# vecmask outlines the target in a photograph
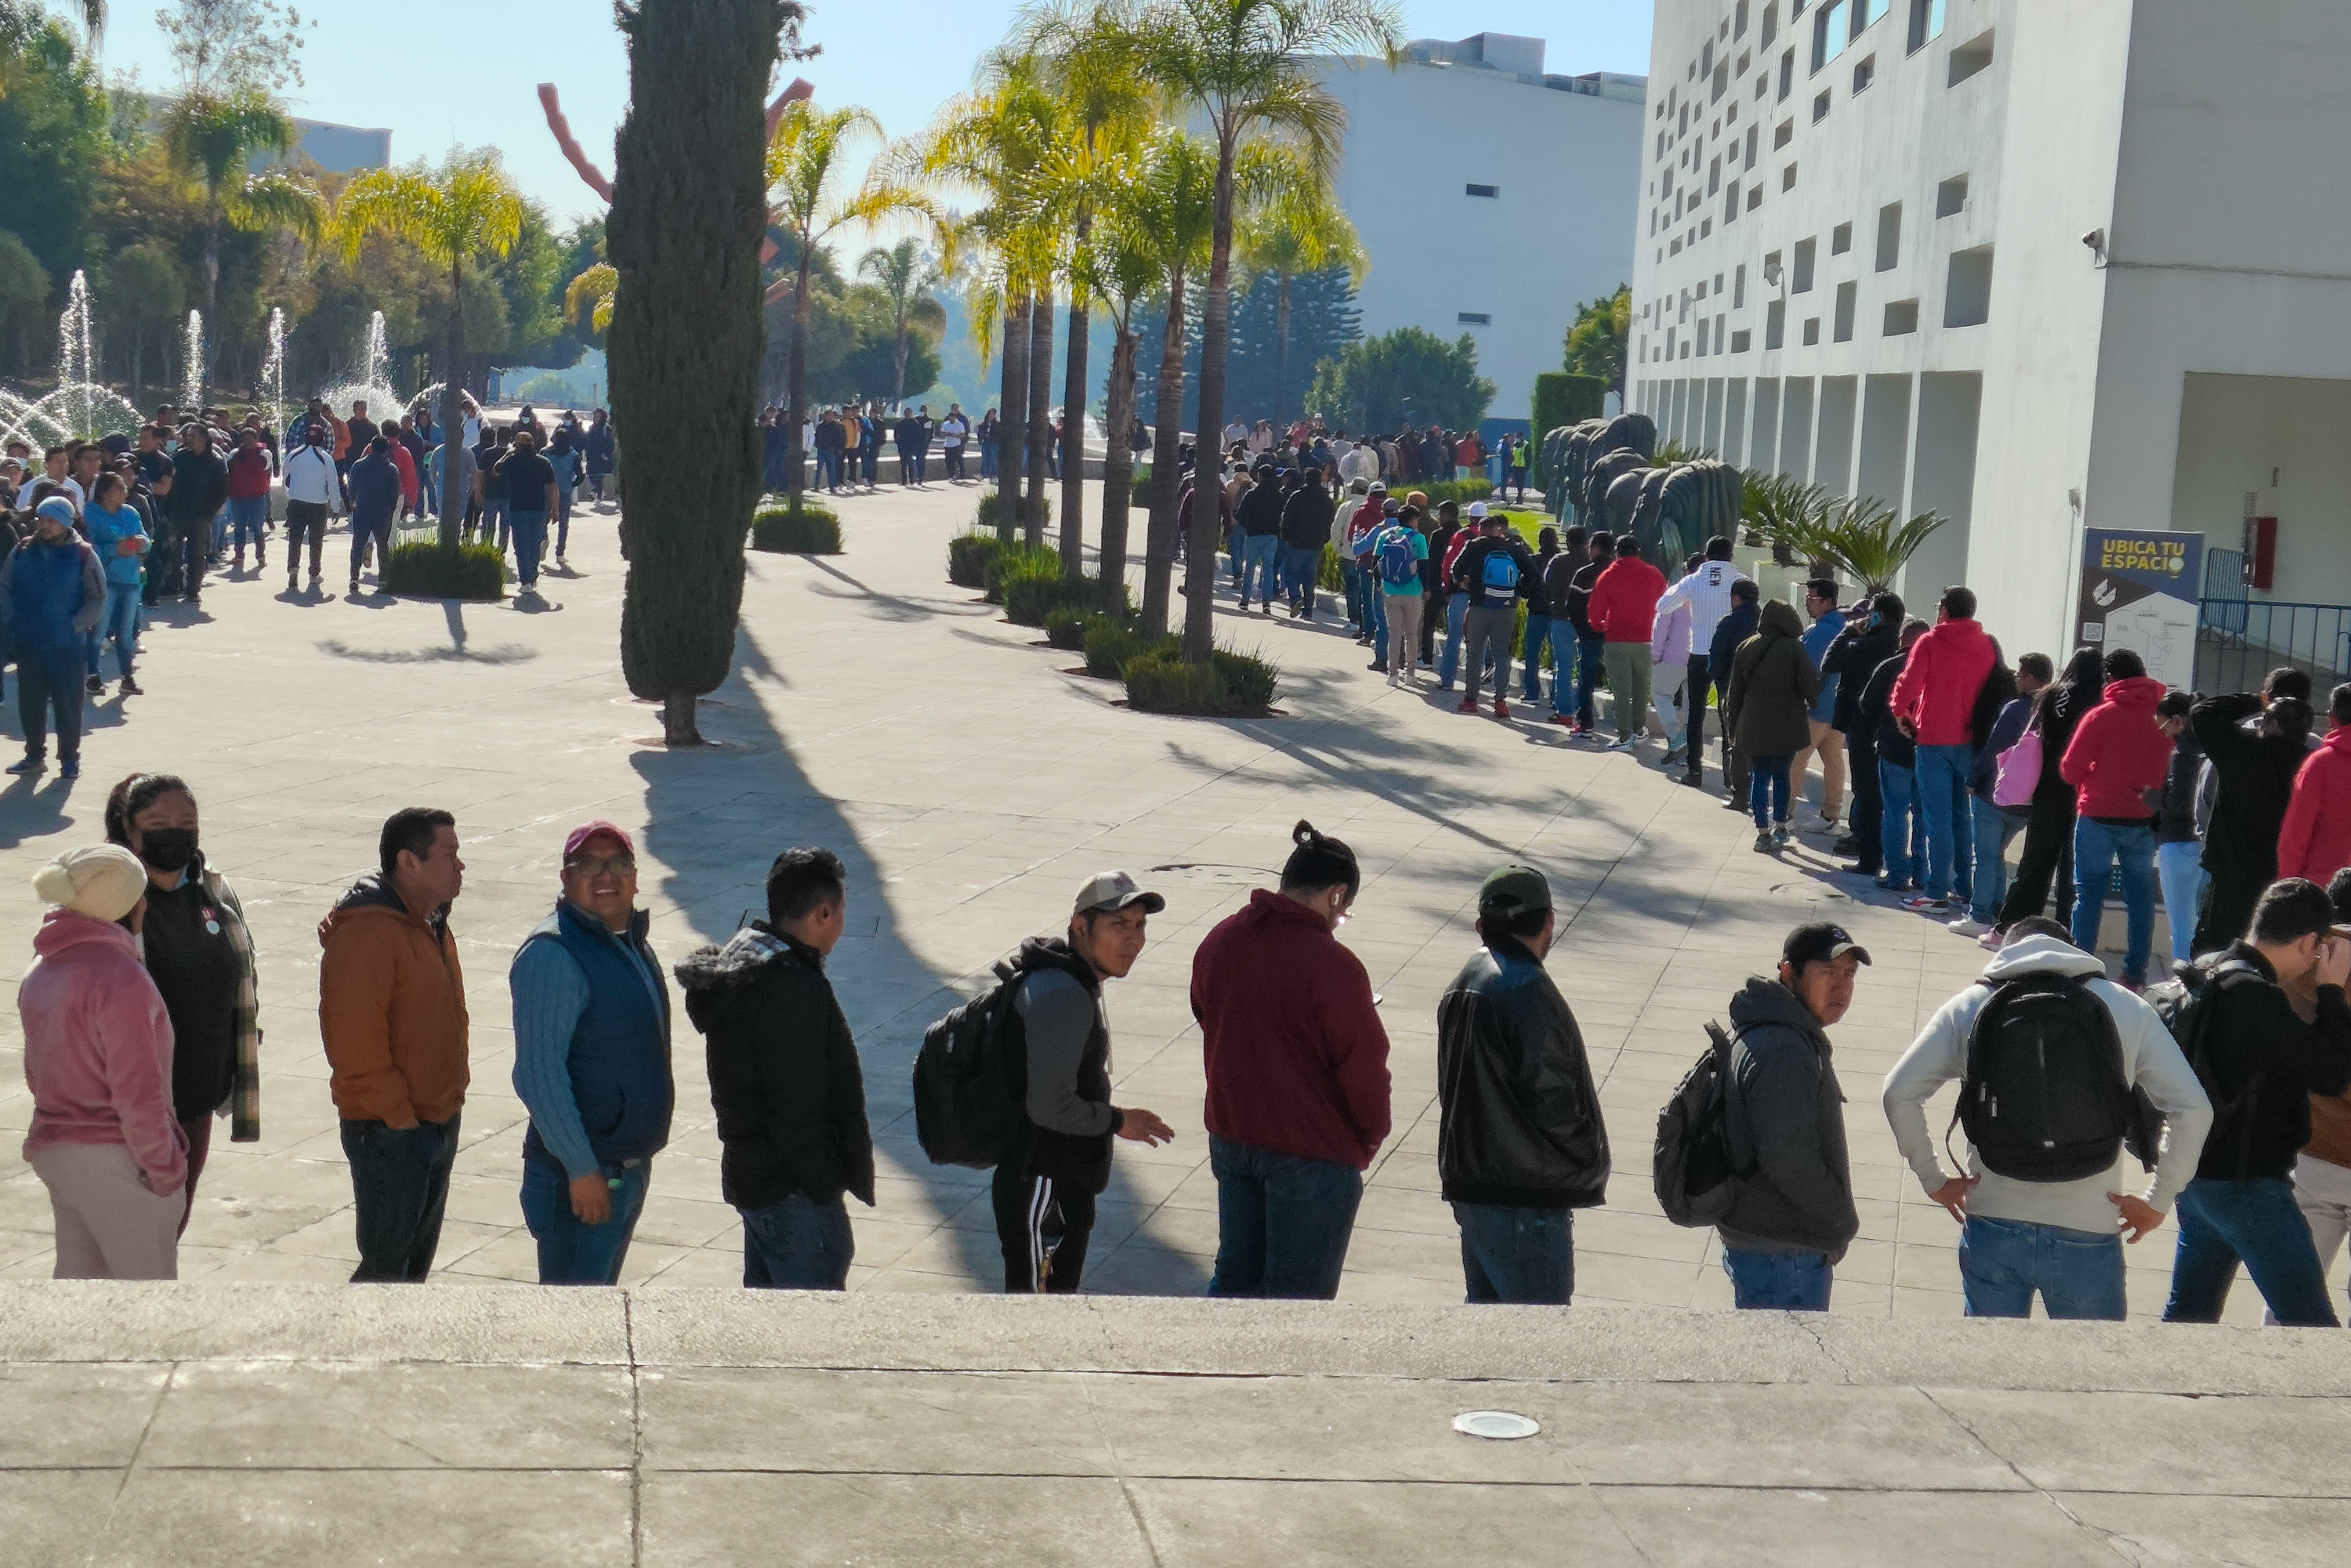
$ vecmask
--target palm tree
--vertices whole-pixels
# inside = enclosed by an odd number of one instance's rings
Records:
[[[609,330],[618,283],[618,271],[608,262],[600,262],[586,268],[566,287],[564,312],[567,325],[579,326],[585,311],[591,329],[600,334]]]
[[[355,258],[366,235],[379,232],[410,243],[432,263],[448,269],[451,292],[440,419],[447,442],[462,439],[465,352],[463,310],[463,276],[467,261],[506,256],[519,237],[524,214],[522,198],[493,152],[453,152],[437,171],[420,162],[404,168],[368,170],[356,176],[345,189],[334,225],[347,258]],[[464,508],[444,502],[440,522],[440,545],[454,550]]]
[[[164,117],[163,141],[173,164],[202,184],[204,195],[205,241],[203,264],[203,306],[208,315],[215,309],[222,224],[252,233],[276,227],[293,229],[315,242],[326,220],[326,205],[312,187],[277,170],[251,175],[246,172],[256,153],[285,153],[297,140],[293,123],[266,93],[246,89],[225,96],[193,91],[172,103]]]
[[[1581,305],[1564,340],[1564,365],[1569,371],[1603,380],[1622,398],[1625,389],[1626,353],[1631,320],[1630,287],[1622,285],[1614,294]]]
[[[946,281],[946,274],[935,258],[911,236],[889,247],[871,247],[859,262],[859,274],[872,280],[891,304],[894,335],[893,404],[902,404],[905,394],[905,372],[912,329],[917,325],[929,329],[935,338],[945,334],[946,308],[932,292]]]
[[[1241,145],[1256,131],[1292,141],[1316,174],[1326,181],[1339,156],[1344,109],[1313,79],[1308,56],[1364,50],[1393,60],[1402,37],[1402,12],[1394,0],[1151,0],[1138,33],[1144,45],[1140,71],[1175,98],[1198,109],[1217,152],[1213,232],[1204,309],[1196,465],[1204,478],[1210,471],[1223,420],[1238,161]],[[1188,559],[1185,656],[1192,663],[1207,663],[1212,646],[1216,507],[1195,507]]]
[[[859,189],[845,197],[838,193],[843,148],[862,135],[883,136],[880,122],[869,110],[852,106],[827,111],[804,99],[786,106],[768,143],[765,172],[772,223],[794,242],[795,256],[788,381],[788,486],[795,508],[805,488],[804,456],[799,442],[806,416],[806,347],[810,277],[820,248],[831,235],[849,225],[867,225],[898,211],[930,212],[925,200],[912,188],[889,177],[889,154],[875,158]]]
[[[1367,275],[1369,262],[1354,226],[1336,203],[1327,184],[1316,180],[1281,148],[1263,147],[1244,166],[1253,161],[1262,193],[1244,210],[1237,224],[1237,244],[1241,263],[1254,287],[1259,280],[1271,279],[1276,287],[1277,365],[1275,385],[1277,416],[1286,417],[1289,410],[1287,379],[1292,282],[1299,277],[1343,267],[1359,288]]]

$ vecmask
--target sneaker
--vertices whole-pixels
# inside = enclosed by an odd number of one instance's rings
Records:
[[[1991,929],[1988,925],[1973,918],[1971,915],[1949,923],[1947,928],[1954,934],[1966,937],[1976,937],[1984,935]]]
[[[1704,789],[1704,782],[1701,777],[1686,774],[1677,781],[1684,786],[1694,789]]]
[[[1811,833],[1834,834],[1844,832],[1844,825],[1837,818],[1822,816],[1805,824],[1802,831]]]
[[[38,756],[27,756],[17,763],[10,766],[4,770],[6,774],[14,776],[36,775],[46,770],[46,759]]]
[[[1637,733],[1631,736],[1623,737],[1605,747],[1606,751],[1618,753],[1632,751],[1640,737]]]
[[[290,594],[298,591],[298,576],[289,574],[287,591]]]
[[[1723,809],[1736,812],[1749,812],[1751,809],[1749,803],[1734,796],[1722,801]]]
[[[1922,891],[1916,895],[1904,901],[1903,907],[1913,912],[1927,913],[1948,911],[1951,906],[1950,900],[1946,896],[1933,895]]]
[[[1434,689],[1441,693],[1451,693],[1455,688],[1453,683],[1448,681],[1445,681],[1437,684]]]
[[[120,684],[118,694],[124,696],[132,695],[144,695],[143,690],[132,678],[124,677]]]
[[[356,577],[350,580],[346,597],[357,598],[360,591],[360,582]]]
[[[1510,717],[1510,709],[1507,701],[1498,697],[1494,702],[1492,711],[1494,716],[1499,719],[1507,719]]]
[[[1669,767],[1681,760],[1684,750],[1683,743],[1677,742],[1667,747],[1661,757],[1660,765]]]
[[[2147,977],[2142,973],[2134,974],[2126,971],[2120,981],[2122,986],[2135,994],[2144,992],[2147,985]]]
[[[88,695],[94,696],[103,695],[105,691],[105,683],[101,677],[94,674],[86,677],[85,689]]]
[[[1755,852],[1761,853],[1770,853],[1774,852],[1775,845],[1773,835],[1767,831],[1760,831],[1756,834],[1752,847]]]
[[[1978,945],[1985,949],[1996,951],[2001,946],[2004,940],[2004,933],[1996,927],[1985,931],[1976,938]]]
[[[1791,835],[1789,828],[1782,824],[1774,827],[1771,835],[1775,847],[1785,847],[1791,842]]]
[[[1389,672],[1389,666],[1385,660],[1378,660],[1366,666],[1370,672],[1385,674]]]
[[[1460,714],[1474,714],[1478,712],[1478,706],[1474,698],[1467,698],[1457,705],[1454,711]]]
[[[1874,885],[1880,890],[1891,894],[1907,894],[1913,891],[1913,884],[1906,880],[1895,880],[1884,873],[1879,873],[1874,879]]]
[[[1578,730],[1578,727],[1572,716],[1554,714],[1550,722],[1554,725],[1569,728],[1572,734]]]
[[[1850,833],[1846,833],[1835,840],[1831,848],[1831,854],[1842,857],[1855,856],[1859,852],[1859,838]]]
[[[81,770],[79,761],[78,758],[62,758],[59,771],[61,779],[70,780],[77,779],[80,777]]]
[[[308,580],[308,589],[312,591],[319,591],[322,588],[322,582],[321,574],[314,572]]]
[[[1394,688],[1399,686],[1402,681],[1402,676],[1397,673],[1393,671],[1388,674],[1386,683],[1389,687]]]

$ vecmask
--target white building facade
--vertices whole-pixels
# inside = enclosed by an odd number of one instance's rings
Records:
[[[1901,587],[1916,609],[1946,582],[1969,582],[2008,651],[2067,652],[2085,528],[2183,529],[2234,552],[2249,516],[2278,517],[2273,582],[2252,601],[2351,603],[2351,165],[2350,7],[2327,0],[2216,6],[2189,0],[1657,0],[1637,230],[1630,394],[1667,434],[1739,463],[1953,519],[1914,560]],[[2295,654],[2323,678],[2351,665],[2351,615],[2314,630]]]
[[[1452,341],[1467,331],[1477,344],[1480,373],[1497,383],[1491,417],[1526,419],[1535,375],[1562,368],[1564,337],[1579,303],[1610,294],[1632,278],[1635,247],[1622,220],[1640,189],[1645,81],[1635,76],[1544,74],[1544,41],[1489,33],[1457,42],[1415,41],[1395,68],[1375,59],[1339,57],[1318,61],[1323,87],[1345,107],[1349,121],[1335,193],[1360,235],[1371,265],[1358,299],[1367,336],[1411,325]]]

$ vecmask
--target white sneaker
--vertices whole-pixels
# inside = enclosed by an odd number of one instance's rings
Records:
[[[1392,688],[1398,687],[1402,683],[1402,679],[1399,674],[1392,671],[1387,678],[1386,685]]]
[[[1949,923],[1947,928],[1954,934],[1966,937],[1978,937],[1987,933],[1991,928],[1987,925],[1977,920],[1970,915]]]

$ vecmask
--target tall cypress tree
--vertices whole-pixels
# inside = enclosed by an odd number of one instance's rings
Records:
[[[761,455],[756,423],[763,335],[759,250],[766,226],[764,98],[785,37],[796,43],[800,9],[792,0],[624,0],[617,11],[630,55],[632,103],[619,132],[607,246],[619,278],[608,342],[613,427],[624,455],[634,444],[663,457],[624,475],[621,538],[629,564],[622,631],[623,675],[634,695],[663,701],[668,745],[699,745],[695,699],[721,684],[730,671],[743,586],[745,538],[761,486]],[[691,482],[663,482],[658,476],[693,476]]]

